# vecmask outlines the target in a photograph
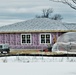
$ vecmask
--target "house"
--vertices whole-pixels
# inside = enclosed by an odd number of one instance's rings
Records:
[[[76,24],[74,23],[64,23],[60,21],[52,20],[51,20],[47,18],[37,18],[29,20],[21,22],[20,22],[13,24],[0,27],[0,44],[9,44],[10,48],[13,49],[33,49],[37,50],[38,49],[42,49],[46,48],[49,44],[54,44],[56,41],[58,37],[59,36],[64,33],[67,32],[72,32],[70,31],[74,32],[72,31],[76,32]]]

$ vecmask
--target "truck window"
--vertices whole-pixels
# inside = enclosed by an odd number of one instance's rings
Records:
[[[2,45],[0,45],[0,49],[2,49]]]

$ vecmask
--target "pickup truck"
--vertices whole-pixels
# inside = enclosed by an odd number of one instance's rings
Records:
[[[8,44],[0,44],[0,52],[3,53],[4,51],[8,53],[10,52],[10,48]]]

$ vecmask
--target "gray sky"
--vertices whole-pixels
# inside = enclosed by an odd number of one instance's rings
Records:
[[[76,18],[76,10],[75,10],[71,8],[67,5],[60,3],[52,2],[49,0],[1,0],[3,1],[0,0],[0,26],[11,24],[17,22],[23,21],[28,19],[35,18],[36,15],[42,14],[42,9],[47,8],[53,8],[54,10],[54,14],[61,14],[62,15],[64,19],[62,20],[65,22],[75,22]]]

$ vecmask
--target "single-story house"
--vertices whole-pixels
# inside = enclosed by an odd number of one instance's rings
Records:
[[[0,27],[0,44],[9,44],[10,48],[13,49],[42,49],[46,48],[49,44],[54,44],[59,36],[64,33],[67,32],[76,32],[76,23],[64,23],[60,21],[52,20],[51,20],[47,18],[37,18],[33,19],[21,22],[15,23],[13,24]]]

